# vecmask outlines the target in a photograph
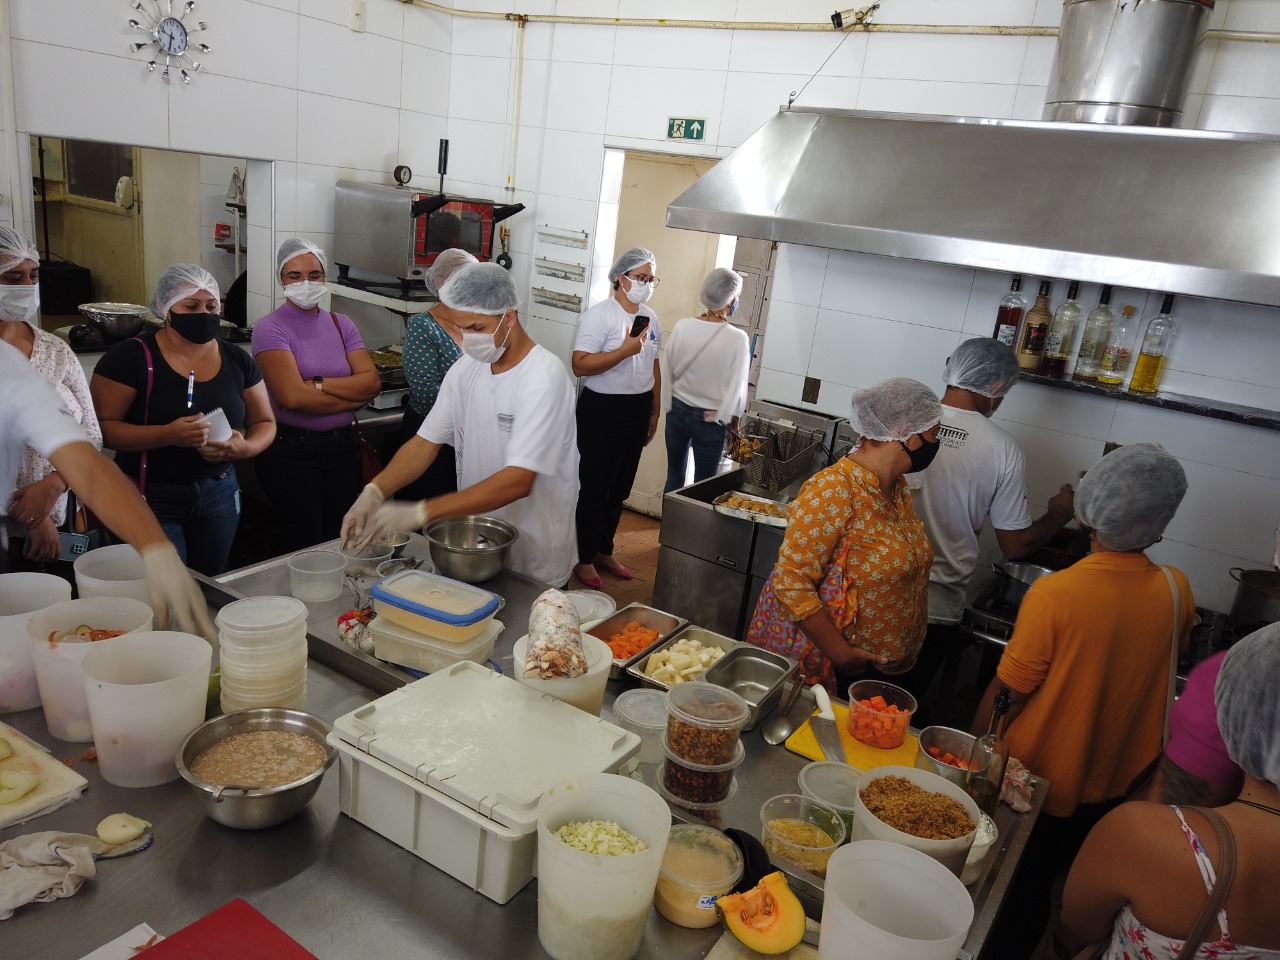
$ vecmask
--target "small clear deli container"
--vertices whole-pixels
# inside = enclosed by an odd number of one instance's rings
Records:
[[[619,693],[613,705],[614,717],[619,726],[637,734],[641,739],[640,753],[631,759],[633,763],[655,762],[663,760],[662,744],[667,724],[667,709],[664,695],[661,691],[636,688]]]
[[[666,743],[672,756],[683,761],[706,765],[726,764],[733,759],[740,743],[740,733],[750,717],[751,707],[742,697],[725,687],[697,681],[673,686],[666,695],[668,714]]]
[[[711,765],[684,760],[675,754],[670,745],[664,740],[663,747],[666,756],[659,779],[665,790],[680,800],[702,803],[717,803],[725,800],[733,786],[735,769],[745,760],[745,749],[741,741],[737,741],[735,753],[728,762]]]
[[[744,872],[743,856],[737,845],[720,831],[707,826],[679,823],[672,826],[664,854],[654,897],[654,904],[660,914],[672,922],[688,928],[706,928],[718,923],[715,900],[731,891]]]
[[[486,629],[502,603],[495,594],[472,585],[417,569],[395,573],[375,583],[371,590],[375,612],[394,624],[450,643],[464,643],[474,639]]]

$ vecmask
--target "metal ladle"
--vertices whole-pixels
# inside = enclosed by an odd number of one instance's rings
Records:
[[[789,716],[792,708],[802,689],[806,686],[805,677],[801,674],[797,674],[794,683],[786,695],[776,715],[768,719],[762,730],[762,736],[766,743],[773,745],[778,745],[784,742],[796,728],[796,724],[791,721]]]

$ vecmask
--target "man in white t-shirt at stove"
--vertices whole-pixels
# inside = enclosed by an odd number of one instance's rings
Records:
[[[517,292],[508,272],[496,264],[477,263],[455,272],[439,293],[443,303],[454,310],[463,336],[463,355],[445,375],[436,403],[418,431],[363,491],[343,520],[343,542],[359,544],[425,526],[428,520],[480,514],[502,518],[517,528],[519,535],[508,557],[509,568],[536,581],[560,587],[568,581],[576,556],[574,510],[578,493],[578,463],[573,384],[561,360],[531,339],[519,322]],[[383,501],[423,474],[446,442],[456,449],[458,491],[417,502]]]
[[[1074,490],[1067,483],[1049,500],[1047,513],[1033,522],[1028,507],[1023,454],[1014,438],[989,419],[1017,380],[1019,369],[1013,351],[993,338],[974,338],[961,343],[947,360],[939,440],[942,447],[929,469],[910,476],[915,509],[935,550],[929,580],[928,607],[929,622],[924,646],[907,682],[920,700],[927,692],[943,660],[958,653],[964,641],[957,630],[966,602],[966,591],[979,559],[979,534],[989,517],[1002,553],[1009,559],[1020,559],[1040,548],[1073,517]],[[922,703],[923,723],[936,722],[945,704],[930,705]],[[944,682],[943,697],[949,693]]]

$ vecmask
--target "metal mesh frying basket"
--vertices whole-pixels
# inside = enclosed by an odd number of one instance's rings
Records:
[[[812,467],[814,455],[822,443],[822,432],[799,427],[781,426],[774,422],[757,418],[749,418],[744,422],[741,434],[730,432],[728,451],[729,458],[744,465],[747,483],[772,493],[776,493],[807,474]]]

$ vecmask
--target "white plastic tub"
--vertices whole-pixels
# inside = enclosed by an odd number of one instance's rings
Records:
[[[128,544],[121,544],[103,547],[86,552],[75,560],[73,566],[79,598],[115,596],[129,597],[150,604],[150,599],[145,580],[145,567],[138,551]]]
[[[588,670],[587,674],[574,678],[554,678],[524,677],[523,673],[528,643],[527,635],[516,641],[513,650],[513,673],[519,681],[542,693],[572,705],[594,716],[600,716],[603,699],[613,660],[612,651],[606,642],[584,632],[582,639]]]
[[[897,766],[882,766],[866,772],[858,780],[851,839],[855,841],[871,839],[888,841],[910,847],[935,859],[958,877],[962,870],[976,833],[976,826],[980,818],[980,812],[975,802],[959,787],[942,777],[913,767]],[[924,839],[896,830],[875,817],[862,802],[861,793],[872,780],[884,776],[895,776],[905,778],[925,790],[946,795],[959,802],[975,825],[974,829],[962,838],[948,840]]]
[[[459,662],[468,661],[483,664],[492,654],[498,637],[504,629],[504,624],[492,619],[483,631],[471,640],[461,643],[451,643],[409,630],[383,616],[378,616],[371,621],[368,628],[374,643],[374,654],[377,658],[427,673],[433,673]]]
[[[40,705],[40,697],[27,627],[32,614],[42,608],[71,599],[71,585],[61,578],[48,574],[23,572],[0,575],[0,714],[32,709]]]
[[[371,591],[375,611],[388,620],[408,629],[446,642],[463,643],[473,639],[483,631],[499,609],[500,603],[495,594],[477,587],[418,569],[412,569],[393,574],[375,583]]]

